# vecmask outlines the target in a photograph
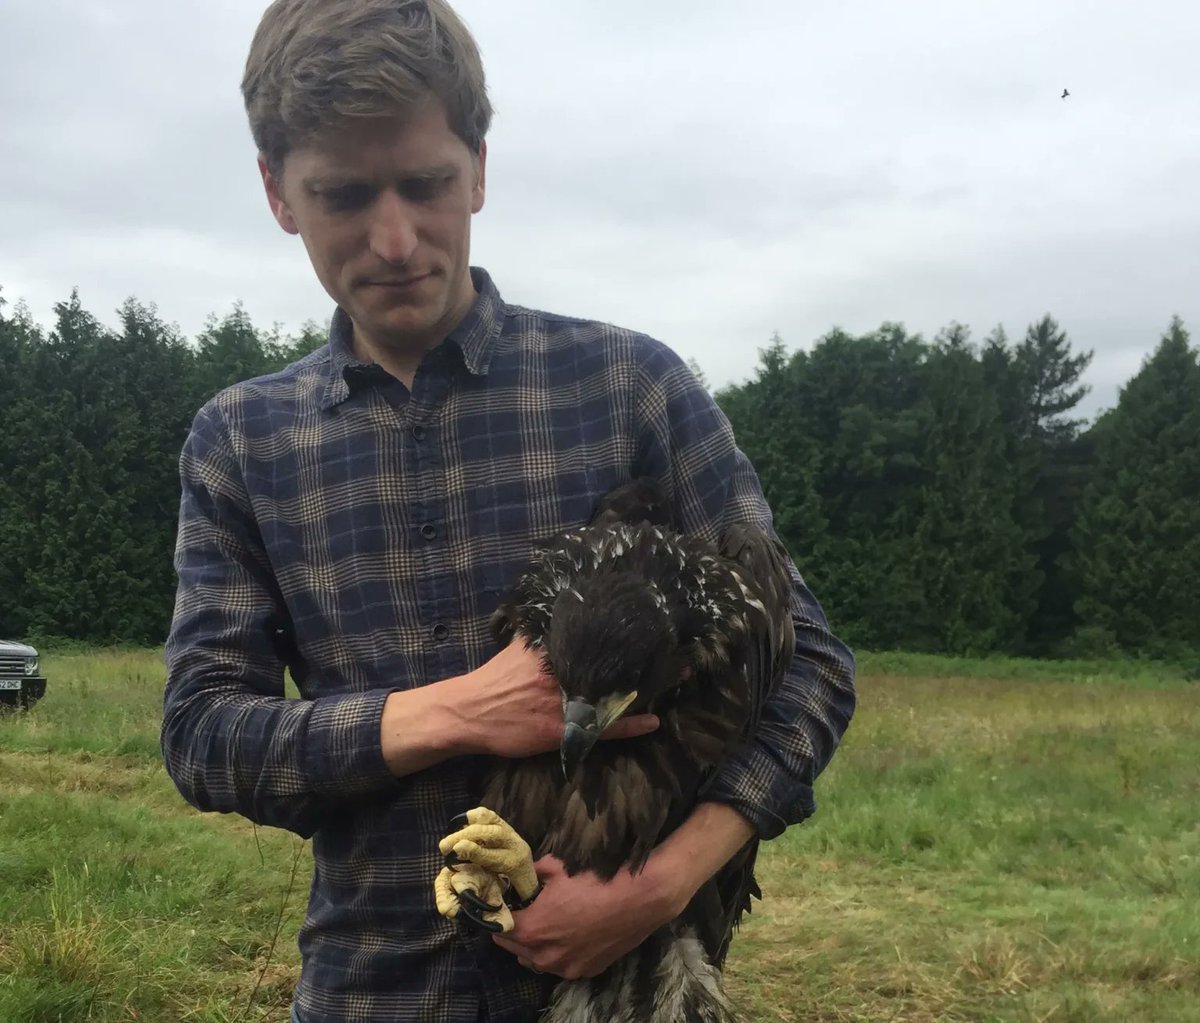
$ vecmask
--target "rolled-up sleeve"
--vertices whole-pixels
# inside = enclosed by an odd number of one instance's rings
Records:
[[[167,672],[161,740],[166,769],[185,799],[200,810],[239,813],[254,821],[311,836],[333,803],[396,784],[384,761],[380,741],[380,720],[389,689],[295,701],[284,696],[284,654],[292,626],[257,527],[225,422],[215,401],[199,411],[179,459],[182,492],[175,560],[178,582],[174,615],[165,653]]]
[[[818,602],[793,563],[791,609],[796,635],[795,655],[779,686],[764,706],[760,724],[752,738],[732,752],[706,785],[704,799],[732,805],[753,824],[762,838],[771,839],[815,812],[814,783],[831,759],[851,719],[856,705],[854,658],[849,648],[834,635]],[[728,419],[682,361],[665,346],[646,338],[640,360],[635,413],[638,439],[637,470],[666,482],[684,530],[717,541],[728,524],[750,521],[774,532],[771,515],[754,468],[737,446]]]

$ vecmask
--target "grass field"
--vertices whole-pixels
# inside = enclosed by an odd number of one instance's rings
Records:
[[[880,656],[862,659],[859,712],[838,757],[819,785],[820,811],[813,820],[766,847],[759,870],[765,897],[736,940],[729,969],[730,987],[748,1021],[1018,1021],[1063,1023],[1200,1021],[1200,685],[1135,666],[1073,663],[979,662]],[[50,694],[31,714],[0,717],[0,1023],[284,1021],[298,965],[294,942],[308,884],[308,846],[295,837],[185,807],[159,765],[157,735],[163,673],[158,653],[102,652],[44,657]]]

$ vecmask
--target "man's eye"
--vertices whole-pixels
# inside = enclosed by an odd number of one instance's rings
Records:
[[[402,190],[405,197],[414,202],[429,201],[438,197],[448,186],[452,179],[446,176],[433,178],[418,178],[405,182]]]
[[[325,204],[329,209],[338,212],[347,212],[361,209],[368,205],[373,197],[372,191],[368,186],[358,185],[353,185],[332,189],[322,193]]]

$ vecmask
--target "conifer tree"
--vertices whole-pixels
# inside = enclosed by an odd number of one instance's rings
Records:
[[[922,488],[914,535],[920,551],[910,583],[921,593],[922,618],[910,628],[908,644],[953,654],[1017,649],[1021,642],[1032,596],[1027,586],[1034,559],[1025,549],[1023,533],[1013,511],[1020,501],[1015,479],[1006,470],[1007,445],[998,397],[985,386],[985,374],[964,326],[953,324],[939,335],[924,365],[923,416],[917,458],[928,474]]]
[[[1152,355],[1121,392],[1117,406],[1102,417],[1092,431],[1095,457],[1092,479],[1084,491],[1074,533],[1073,572],[1078,589],[1077,607],[1083,634],[1093,641],[1110,639],[1127,651],[1179,657],[1200,650],[1200,423],[1200,360],[1179,317],[1175,317]]]
[[[799,563],[818,564],[814,554],[824,534],[824,521],[813,484],[815,473],[815,448],[805,427],[795,389],[796,367],[804,364],[802,355],[793,360],[777,332],[765,349],[760,350],[754,378],[743,385],[725,388],[715,398],[730,421],[738,444],[754,466],[775,516],[775,529]]]

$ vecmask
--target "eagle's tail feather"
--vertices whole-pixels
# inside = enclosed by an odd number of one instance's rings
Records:
[[[674,938],[665,950],[658,971],[657,996],[651,1018],[652,1023],[733,1023],[733,1014],[722,987],[721,972],[709,960],[699,939],[689,928]]]
[[[734,1023],[734,1015],[722,987],[721,972],[709,961],[702,944],[690,929],[677,934],[662,930],[597,978],[561,982],[555,990],[550,1005],[539,1023]]]

